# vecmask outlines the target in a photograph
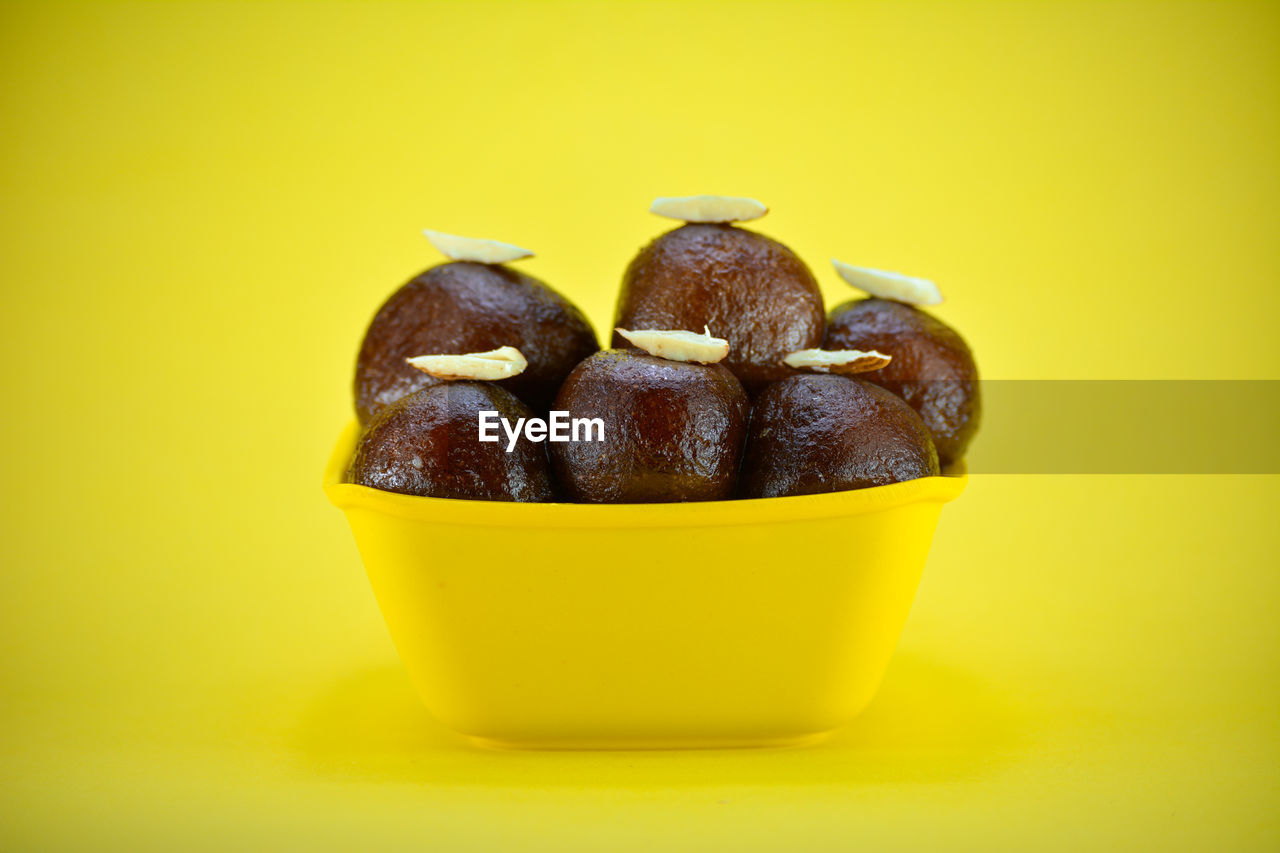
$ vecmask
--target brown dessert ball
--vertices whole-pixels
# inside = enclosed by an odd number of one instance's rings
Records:
[[[602,503],[637,503],[717,500],[731,497],[735,488],[747,426],[749,402],[741,383],[724,366],[673,361],[634,351],[608,350],[590,356],[569,375],[556,399],[554,409],[567,411],[572,418],[598,418],[604,423],[604,441],[554,443],[550,449],[553,468],[565,494],[576,501]]]
[[[938,459],[931,437],[918,414],[899,398],[884,389],[862,380],[833,375],[798,375],[770,385],[755,400],[743,464],[740,493],[742,497],[755,498],[813,494],[866,488],[940,474]]]
[[[816,280],[804,262],[783,244],[756,232],[726,224],[689,223],[659,236],[640,251],[624,273],[614,325],[630,329],[702,329],[708,325],[713,334],[730,342],[730,351],[723,363],[752,391],[789,373],[779,362],[790,352],[821,346],[825,323],[823,299]],[[613,346],[626,347],[626,341],[614,334]]]
[[[955,330],[922,310],[903,303],[875,298],[852,300],[833,309],[828,320],[826,342],[827,349],[872,349],[892,355],[890,364],[863,377],[899,396],[919,413],[932,436],[943,467],[961,459],[980,425],[981,405],[977,367],[968,345]]]
[[[359,442],[347,476],[348,482],[403,494],[446,498],[530,502],[552,501],[554,497],[545,448],[521,436],[512,452],[506,452],[506,437],[495,443],[479,442],[478,415],[480,411],[496,411],[513,424],[520,418],[532,417],[532,411],[512,394],[489,382],[444,382],[421,389],[380,410]]]
[[[357,359],[354,386],[356,411],[361,424],[368,424],[382,408],[414,391],[440,381],[404,363],[406,358],[434,354],[488,351],[507,344],[518,348],[529,362],[525,372],[498,383],[538,411],[545,412],[564,378],[579,361],[599,349],[595,333],[580,309],[540,280],[503,266],[468,262],[450,262],[428,269],[396,291],[379,310],[368,328]]]

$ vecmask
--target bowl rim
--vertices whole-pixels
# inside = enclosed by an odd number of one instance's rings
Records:
[[[525,503],[441,498],[405,495],[344,482],[349,463],[361,430],[354,418],[340,434],[327,462],[322,485],[331,503],[342,510],[361,509],[410,520],[464,525],[554,528],[624,528],[732,526],[859,515],[879,512],[914,503],[945,503],[955,499],[967,487],[968,475],[961,463],[956,474],[923,478],[859,490],[797,496],[693,502],[636,504]]]

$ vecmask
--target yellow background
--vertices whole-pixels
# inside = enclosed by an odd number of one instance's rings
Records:
[[[847,295],[826,264],[830,255],[937,278],[949,298],[938,314],[964,331],[989,378],[1279,378],[1280,13],[1267,3],[899,3],[829,4],[6,4],[0,7],[0,207],[3,586],[0,590],[0,846],[6,849],[332,846],[490,849],[1273,849],[1280,841],[1280,605],[1277,477],[979,477],[944,513],[915,609],[878,701],[830,745],[802,750],[673,754],[503,754],[468,749],[425,716],[396,661],[344,522],[318,488],[328,448],[349,416],[349,373],[363,326],[382,298],[436,257],[420,227],[505,239],[538,250],[522,267],[566,291],[604,328],[621,269],[637,247],[666,226],[645,212],[653,195],[713,192],[755,195],[774,209],[760,227],[809,259],[832,300]]]

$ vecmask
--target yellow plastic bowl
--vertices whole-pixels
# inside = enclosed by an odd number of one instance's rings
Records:
[[[331,502],[345,512],[394,643],[427,708],[448,727],[485,745],[521,748],[677,748],[785,745],[812,741],[847,724],[868,704],[878,686],[908,614],[942,506],[963,491],[967,477],[935,477],[858,491],[796,497],[680,504],[620,505],[518,504],[404,496],[342,482],[359,432],[353,422],[336,443],[324,477]]]

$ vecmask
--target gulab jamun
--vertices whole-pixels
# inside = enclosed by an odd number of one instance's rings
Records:
[[[480,411],[492,411],[511,422],[535,416],[529,407],[508,391],[491,381],[450,381],[451,377],[495,375],[512,371],[501,367],[504,350],[489,353],[436,359],[442,363],[455,358],[461,365],[442,364],[436,373],[437,384],[421,388],[380,409],[360,439],[347,475],[348,482],[403,494],[444,498],[528,502],[554,501],[554,491],[545,447],[521,436],[509,450],[503,442],[480,442],[478,425]],[[474,364],[487,358],[498,365]],[[414,359],[421,364],[432,359]]]
[[[921,309],[900,302],[872,297],[850,301],[833,308],[827,324],[827,346],[833,348],[877,349],[892,355],[892,361],[881,369],[866,375],[865,379],[896,394],[918,412],[932,435],[942,465],[946,466],[962,458],[979,427],[981,414],[980,386],[976,363],[967,344],[955,330]]]
[[[742,467],[740,497],[757,498],[813,494],[868,488],[939,474],[939,462],[931,437],[919,415],[899,397],[862,379],[832,374],[800,374],[769,385],[755,399]]]
[[[377,312],[366,332],[357,360],[354,383],[355,406],[360,423],[368,425],[379,411],[407,394],[438,381],[406,364],[405,359],[417,355],[483,351],[509,344],[520,349],[528,360],[528,370],[500,384],[537,411],[545,412],[564,378],[577,363],[600,348],[594,331],[580,309],[545,283],[529,275],[484,259],[507,259],[518,255],[500,251],[505,244],[433,234],[433,241],[454,260],[426,270],[396,291]]]
[[[633,329],[700,329],[708,325],[729,342],[731,351],[722,363],[751,391],[789,374],[779,361],[790,352],[822,345],[826,311],[818,283],[806,264],[785,245],[764,235],[732,224],[764,214],[764,206],[747,199],[696,197],[684,199],[658,199],[651,210],[687,223],[656,238],[641,250],[625,271],[616,307],[615,326]],[[612,346],[625,347],[627,342],[615,333]]]
[[[553,469],[564,493],[573,500],[596,503],[640,503],[719,500],[732,497],[737,480],[750,406],[741,382],[724,365],[713,362],[728,352],[728,341],[688,332],[620,332],[640,349],[602,351],[587,358],[568,376],[555,401],[555,409],[567,411],[571,418],[601,419],[605,441],[554,443],[550,449]]]

